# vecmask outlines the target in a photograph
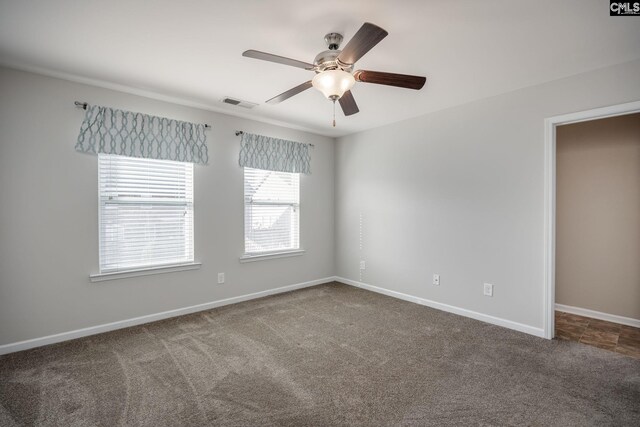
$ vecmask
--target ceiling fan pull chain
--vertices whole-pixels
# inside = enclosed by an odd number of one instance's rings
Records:
[[[333,127],[337,126],[336,125],[335,116],[335,106],[336,102],[335,101],[337,100],[333,99]]]

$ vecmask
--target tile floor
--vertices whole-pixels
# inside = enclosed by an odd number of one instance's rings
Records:
[[[556,338],[578,342],[616,352],[640,359],[640,328],[633,327],[557,311],[555,313],[555,326]]]

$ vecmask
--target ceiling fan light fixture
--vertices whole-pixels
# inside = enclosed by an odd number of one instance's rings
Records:
[[[335,70],[327,70],[315,75],[312,81],[312,85],[321,92],[327,98],[334,101],[341,98],[344,93],[352,88],[355,83],[355,79],[352,74],[342,70],[337,69]]]
[[[246,57],[292,66],[317,73],[312,80],[308,80],[266,101],[269,104],[276,104],[286,100],[312,87],[316,88],[327,98],[333,102],[334,118],[333,124],[335,127],[335,109],[337,100],[345,116],[350,116],[359,112],[358,106],[351,91],[356,81],[361,82],[418,90],[422,89],[426,81],[426,77],[365,70],[357,70],[353,72],[356,62],[388,35],[387,31],[372,23],[365,22],[344,47],[340,50],[343,37],[338,33],[330,33],[325,36],[325,41],[329,49],[318,54],[312,63],[305,62],[264,52],[253,50],[246,50],[242,55]]]

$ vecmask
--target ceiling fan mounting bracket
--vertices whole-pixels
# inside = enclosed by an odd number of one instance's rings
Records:
[[[343,39],[342,35],[338,33],[329,33],[325,35],[324,39],[327,45],[329,50],[338,50],[341,43]]]
[[[339,49],[341,43],[343,39],[342,35],[338,33],[329,33],[325,35],[324,39],[329,49],[320,53],[314,58],[315,72],[320,73],[324,71],[339,69],[344,71],[351,72],[354,67],[351,65],[338,63],[337,58],[341,52]]]

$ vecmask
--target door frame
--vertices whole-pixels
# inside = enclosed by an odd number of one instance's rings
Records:
[[[555,335],[554,315],[555,311],[555,266],[556,260],[555,256],[556,242],[556,126],[611,117],[636,113],[640,112],[640,101],[626,103],[545,118],[545,148],[544,197],[545,201],[544,206],[545,217],[544,222],[544,262],[545,266],[544,281],[544,338],[553,339]]]

